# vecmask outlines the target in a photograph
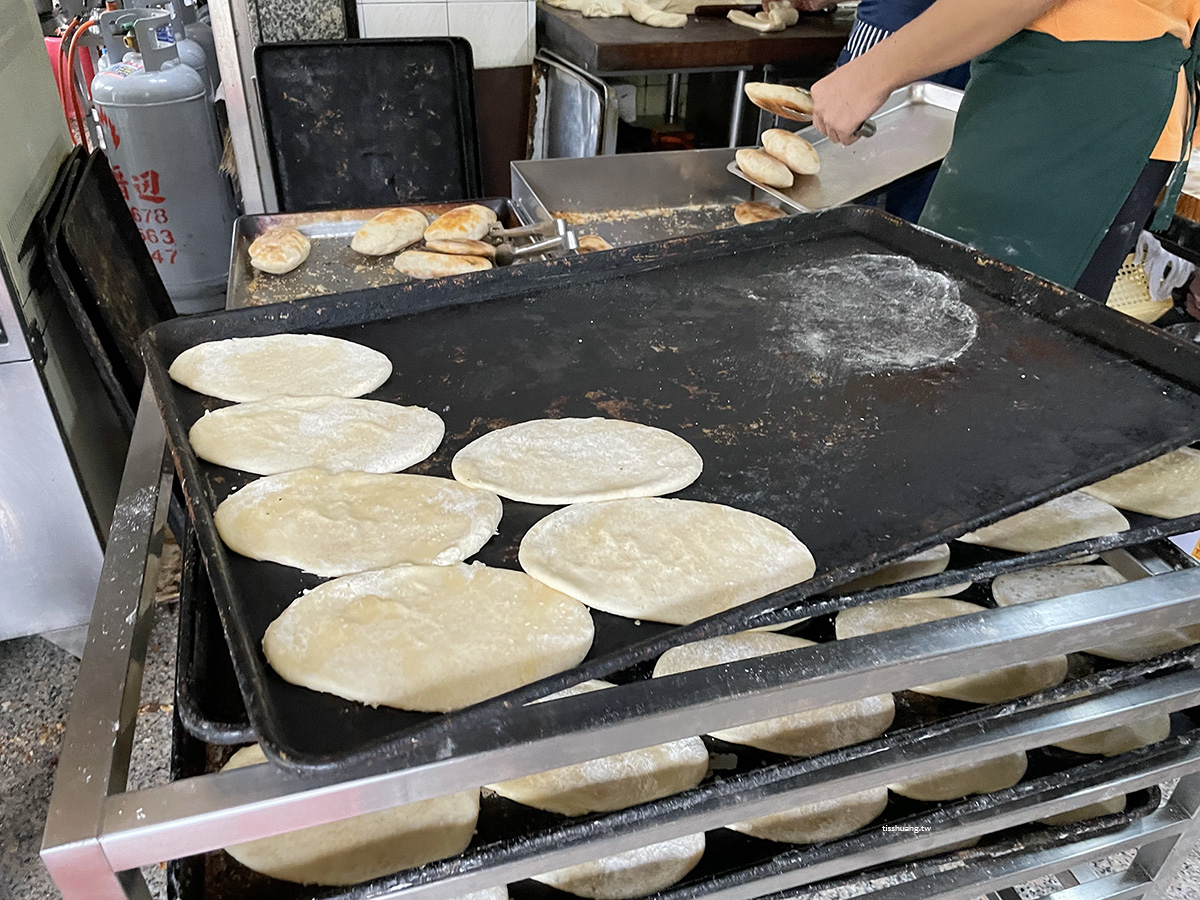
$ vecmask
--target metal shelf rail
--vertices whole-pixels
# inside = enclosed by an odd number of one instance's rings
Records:
[[[978,614],[777,655],[767,667],[748,663],[687,673],[670,679],[669,702],[658,701],[650,714],[613,718],[609,709],[646,710],[649,692],[666,684],[638,682],[573,699],[569,717],[553,702],[511,709],[503,722],[421,746],[388,767],[301,778],[268,764],[187,779],[138,791],[125,790],[173,469],[149,386],[142,395],[48,814],[41,857],[66,900],[147,900],[150,894],[138,867],[661,742],[965,674],[986,657],[989,667],[1009,665],[1200,621],[1200,568],[1173,571],[1096,592]],[[899,836],[863,852],[709,891],[704,900],[808,897],[817,881],[855,880],[864,869],[901,875],[910,880],[870,892],[873,898],[967,898],[1135,847],[1135,861],[1126,872],[1067,886],[1054,896],[1067,900],[1160,898],[1200,835],[1200,742],[1184,743],[1171,753],[1146,754],[1144,767],[1120,779],[1027,798],[990,816],[966,817],[931,834]],[[620,829],[581,824],[490,865],[402,878],[355,896],[443,900],[622,851],[816,801],[832,791],[847,793],[932,773],[990,755],[1037,747],[1146,717],[1200,705],[1200,670],[1189,667],[1121,688],[1072,696],[1068,688],[1051,704],[1023,709],[986,727],[949,728],[920,742],[919,752],[859,754],[809,775],[800,767],[745,790],[714,787],[651,817],[625,811]],[[1181,779],[1169,801],[1156,811],[1111,834],[1052,850],[1021,851],[983,866],[926,871],[904,859],[1170,779]]]

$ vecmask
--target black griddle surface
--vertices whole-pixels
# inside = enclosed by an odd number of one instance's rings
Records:
[[[700,480],[676,496],[747,508],[788,526],[810,547],[822,572],[838,582],[1194,440],[1200,435],[1200,352],[1080,297],[869,209],[848,208],[652,245],[453,279],[171,322],[153,329],[144,347],[253,724],[269,754],[290,768],[320,768],[402,755],[436,716],[371,708],[287,684],[266,665],[259,646],[264,629],[295,597],[321,580],[292,568],[249,560],[225,550],[211,525],[214,506],[252,477],[196,461],[186,440],[187,429],[205,410],[225,405],[169,382],[165,368],[184,349],[207,340],[288,331],[320,331],[385,351],[396,370],[373,398],[430,407],[447,421],[446,442],[432,458],[410,472],[448,476],[453,453],[488,430],[540,416],[611,416],[657,425],[689,439],[705,460]],[[899,254],[950,276],[979,320],[975,342],[954,362],[913,371],[859,372],[801,363],[767,339],[778,325],[781,273],[797,273],[860,253]],[[661,653],[663,642],[739,630],[759,611],[791,603],[825,586],[815,583],[750,604],[686,631],[594,613],[597,634],[586,677],[623,669]],[[499,534],[477,557],[488,564],[515,567],[518,539],[550,508],[507,503]],[[494,705],[452,715],[477,724],[498,714]],[[539,684],[539,696],[579,679],[576,671]],[[876,341],[876,322],[865,316],[856,341]]]

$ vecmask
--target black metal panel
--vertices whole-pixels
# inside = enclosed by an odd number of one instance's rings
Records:
[[[476,123],[472,55],[468,40],[457,37],[323,41],[259,45],[255,51],[258,85],[280,209],[291,212],[322,209],[348,209],[475,198],[483,192]]]
[[[651,660],[671,644],[743,629],[761,614],[805,600],[836,583],[1195,440],[1200,433],[1200,351],[1067,291],[871,209],[845,208],[713,234],[432,283],[416,284],[168,323],[150,333],[144,348],[252,721],[271,756],[295,769],[329,767],[403,755],[412,735],[435,726],[440,734],[493,722],[508,705]],[[227,552],[211,520],[216,505],[251,476],[196,461],[185,435],[204,410],[226,405],[171,383],[165,369],[183,349],[210,339],[290,331],[320,331],[385,351],[396,371],[373,398],[430,406],[448,423],[444,446],[414,472],[447,476],[453,452],[491,428],[540,416],[609,415],[661,426],[689,439],[706,461],[702,477],[678,496],[744,507],[785,524],[810,546],[819,564],[817,579],[695,625],[677,629],[595,613],[597,641],[584,667],[443,718],[367,707],[287,684],[268,667],[258,645],[266,625],[318,578]],[[808,270],[861,252],[899,254],[950,276],[979,319],[978,337],[956,362],[916,371],[816,376],[765,345],[778,297],[776,273]],[[520,537],[549,508],[507,503],[499,535],[478,556],[488,564],[514,567]],[[861,341],[878,338],[865,319]]]

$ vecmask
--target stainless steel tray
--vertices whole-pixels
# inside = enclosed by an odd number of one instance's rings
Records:
[[[895,92],[873,117],[878,129],[873,137],[860,139],[850,147],[835,144],[811,126],[796,132],[814,146],[821,158],[821,171],[815,176],[797,176],[791,189],[783,190],[758,184],[742,173],[735,161],[728,164],[729,171],[799,211],[818,211],[851,202],[942,159],[950,146],[963,91],[928,82],[919,82]]]
[[[385,208],[246,215],[239,217],[234,227],[226,304],[228,309],[256,306],[403,283],[412,280],[392,266],[396,253],[380,257],[367,257],[350,249],[349,240],[365,222]],[[248,250],[250,243],[269,228],[282,225],[294,227],[311,238],[312,246],[308,259],[298,268],[284,275],[274,275],[256,270],[249,263]],[[431,204],[411,204],[410,208],[424,212],[430,220],[453,208],[470,203],[477,203],[493,209],[507,228],[530,223],[519,214],[517,207],[507,197]]]

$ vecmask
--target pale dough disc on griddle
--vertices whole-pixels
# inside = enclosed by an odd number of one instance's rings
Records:
[[[1124,531],[1129,528],[1129,521],[1110,504],[1077,490],[957,538],[964,542],[1024,553],[1044,550],[1087,539]]]
[[[1081,489],[1090,495],[1122,509],[1162,518],[1177,518],[1200,513],[1200,451],[1189,447],[1177,450]]]
[[[926,550],[885,566],[870,574],[859,577],[837,588],[838,593],[849,593],[897,583],[940,573],[947,569],[950,558],[950,549],[948,544],[939,544]]]
[[[702,833],[647,846],[590,862],[567,867],[545,875],[535,876],[535,880],[560,890],[591,900],[630,900],[659,892],[680,880],[697,865],[704,853],[705,839]]]
[[[682,489],[700,477],[702,459],[687,441],[665,430],[632,422],[596,417],[532,420],[492,431],[473,441],[456,454],[451,464],[454,477],[465,484],[489,490],[509,499],[537,504],[554,505],[660,495]]]
[[[1023,777],[1027,768],[1027,756],[1023,751],[961,766],[945,769],[935,774],[890,785],[890,789],[901,796],[916,800],[933,802],[957,799],[973,794],[989,793],[1011,787]]]
[[[446,564],[458,562],[476,553],[494,534],[503,512],[498,496],[448,479],[414,475],[352,472],[331,473],[311,468],[262,477],[226,498],[217,508],[214,522],[223,541],[235,552],[254,559],[280,563],[322,576],[337,576],[403,564]]]
[[[379,388],[391,375],[393,365],[384,354],[356,343],[322,335],[306,334],[281,334],[258,337],[233,338],[203,343],[185,350],[170,364],[169,375],[173,380],[200,393],[237,402],[258,400],[281,396],[321,396],[357,397]]]
[[[1169,715],[1162,714],[1067,740],[1056,742],[1052,746],[1083,754],[1113,756],[1163,741],[1170,735],[1171,726]]]
[[[1101,589],[1125,583],[1126,579],[1110,566],[1100,564],[1066,568],[1058,566],[1040,567],[999,576],[992,583],[993,596],[999,606],[1050,599]],[[1143,635],[1118,642],[1091,648],[1085,651],[1094,655],[1125,662],[1139,661],[1187,647],[1200,642],[1200,625],[1191,625]]]
[[[544,517],[530,529],[520,544],[519,563],[529,574],[595,608],[623,617],[686,625],[811,578],[816,568],[808,549],[785,527],[752,513],[717,504],[662,498],[636,498],[572,505]]]
[[[281,880],[303,884],[350,885],[458,854],[467,848],[473,836],[479,815],[479,790],[475,789],[370,813],[289,833],[225,847],[234,859],[253,870]],[[227,771],[267,761],[260,747],[255,745],[238,750],[221,771]],[[501,896],[489,893],[487,900],[501,900]]]
[[[407,565],[343,577],[322,584],[297,598],[265,631],[263,649],[272,667],[288,682],[370,705],[436,712],[458,709],[577,665],[590,649],[594,632],[590,615],[583,605],[514,570],[459,564],[444,566]]]
[[[996,703],[1030,694],[1061,683],[1066,678],[1067,662],[1066,656],[1054,656],[1043,660],[1010,666],[912,688],[915,692],[980,704]],[[838,612],[835,625],[837,639],[846,639],[983,611],[985,607],[952,598],[920,598],[902,597],[849,608]]]
[[[191,427],[188,436],[196,455],[209,462],[265,476],[312,466],[332,472],[349,471],[384,473],[401,471],[427,458],[438,448],[444,434],[444,424],[437,414],[425,408],[370,400],[327,397],[281,397],[239,404],[208,412]]]
[[[709,756],[703,741],[697,736],[592,760],[488,786],[499,795],[525,805],[569,816],[620,809],[681,792],[697,786],[708,772]],[[545,698],[551,700],[613,687],[607,682],[592,679]]]
[[[1126,795],[1122,794],[1109,799],[1092,803],[1059,814],[1037,819],[1038,823],[1054,826],[1065,825],[1105,815],[1110,815],[1122,812],[1126,809],[1127,803]]]
[[[894,718],[895,708],[891,693],[875,696],[775,718],[711,733],[714,738],[791,756],[813,756],[878,737],[890,726]],[[790,636],[759,632],[750,632],[720,637],[674,647],[666,651],[655,666],[654,676],[658,677],[813,646],[813,642]]]
[[[826,800],[728,826],[732,830],[758,838],[784,843],[811,844],[837,839],[864,827],[883,813],[888,801],[888,791],[885,786]]]

